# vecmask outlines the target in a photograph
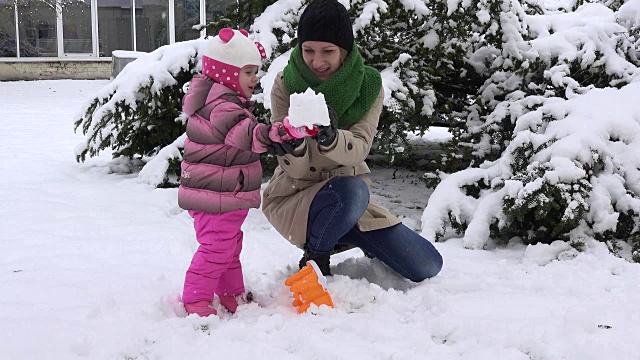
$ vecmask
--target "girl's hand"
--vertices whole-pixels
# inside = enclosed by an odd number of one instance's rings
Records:
[[[290,124],[288,117],[285,117],[282,122],[284,125],[284,130],[292,137],[298,139],[304,138],[304,137],[316,135],[318,132],[318,127],[314,125],[313,128],[310,129],[306,126],[295,127]]]
[[[286,129],[286,125],[281,122],[277,122],[269,126],[269,139],[274,142],[281,143],[285,141],[289,141],[295,139],[289,133]]]

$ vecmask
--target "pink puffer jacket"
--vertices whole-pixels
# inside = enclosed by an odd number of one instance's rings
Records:
[[[258,154],[266,151],[266,146],[270,144],[268,127],[258,122],[249,109],[251,103],[240,97],[238,93],[218,83],[203,75],[195,75],[191,82],[188,91],[183,100],[183,110],[189,117],[187,125],[184,158],[181,165],[181,183],[178,193],[178,204],[182,209],[218,213],[260,207],[260,187],[262,180],[262,168]]]

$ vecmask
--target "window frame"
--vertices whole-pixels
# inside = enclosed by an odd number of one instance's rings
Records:
[[[59,60],[102,60],[109,59],[112,57],[99,56],[99,40],[98,0],[90,0],[90,9],[92,52],[88,53],[65,53],[64,48],[64,42],[62,8],[61,0],[56,0],[56,27],[57,57],[25,57],[20,55],[20,21],[17,0],[13,7],[15,22],[16,57],[0,57],[0,62],[12,61],[41,62]],[[168,44],[175,44],[175,0],[165,0],[168,5],[168,14],[169,18],[168,23]],[[131,22],[132,32],[133,51],[137,51],[136,35],[136,16],[135,12],[136,0],[132,0],[132,18]],[[200,6],[200,25],[206,24],[206,0],[199,0]],[[203,27],[200,31],[200,38],[207,36],[206,29]]]

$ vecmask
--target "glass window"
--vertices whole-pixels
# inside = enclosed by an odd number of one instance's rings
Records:
[[[192,29],[193,26],[200,24],[200,0],[171,0],[174,1],[175,23],[175,42],[197,39],[200,35],[200,32]]]
[[[93,52],[92,43],[91,16],[91,5],[90,0],[76,0],[72,2],[67,2],[63,4],[62,12],[63,30],[63,48],[65,53],[87,53],[91,54]]]
[[[0,0],[0,57],[17,57],[16,44],[15,17],[14,0]]]
[[[206,9],[206,14],[207,24],[215,23],[215,25],[207,26],[207,35],[212,36],[218,35],[216,32],[224,27],[228,27],[237,28],[237,26],[230,22],[230,18],[234,17],[229,15],[238,6],[235,0],[209,0],[205,1]],[[220,18],[225,18],[228,20],[221,21]]]
[[[55,6],[48,2],[39,0],[18,0],[18,23],[20,42],[20,56],[25,57],[58,57],[56,26],[56,15]]]
[[[218,18],[222,17],[230,11],[233,7],[237,6],[235,0],[205,0],[206,12],[206,22],[207,24],[218,20]],[[207,35],[214,36],[218,34],[213,34],[207,33]],[[229,27],[236,27],[230,24]]]
[[[168,0],[136,0],[136,51],[150,52],[164,45],[168,44]]]
[[[114,50],[133,50],[132,23],[132,0],[97,0],[98,8],[98,25],[99,47],[99,56],[111,57]]]

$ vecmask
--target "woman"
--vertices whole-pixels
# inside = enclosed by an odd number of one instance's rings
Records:
[[[290,93],[303,93],[308,87],[323,94],[330,110],[331,126],[320,126],[318,134],[293,144],[277,144],[278,166],[263,194],[263,212],[272,225],[288,240],[305,251],[300,266],[313,259],[325,275],[330,275],[329,261],[331,253],[338,247],[359,247],[366,253],[379,259],[401,275],[416,282],[435,276],[442,268],[442,258],[433,245],[408,228],[387,210],[370,200],[368,167],[364,161],[370,150],[382,109],[384,96],[380,74],[373,68],[366,66],[354,42],[351,21],[345,7],[335,0],[313,0],[302,13],[298,27],[298,44],[292,52],[287,67],[276,77],[271,94],[271,122],[281,122],[288,113]]]

